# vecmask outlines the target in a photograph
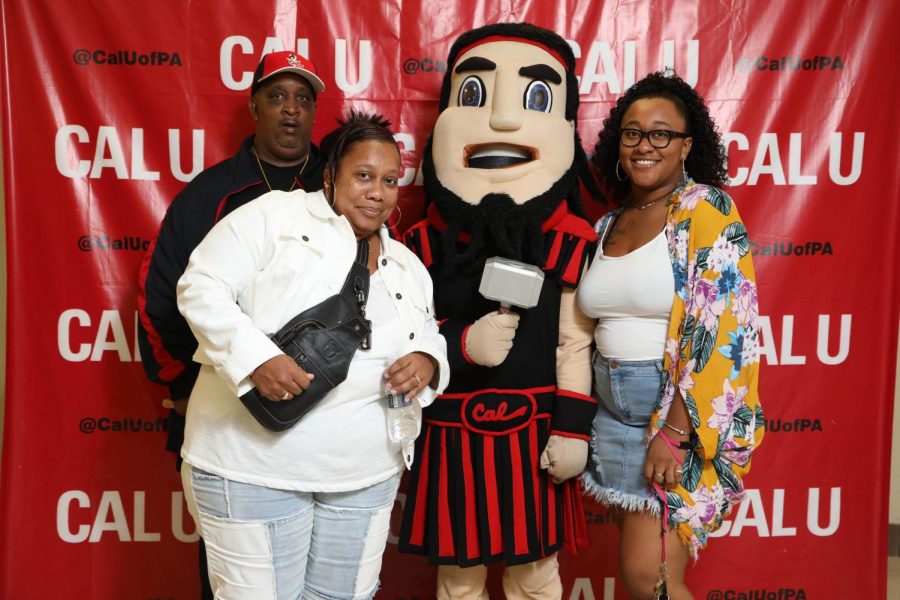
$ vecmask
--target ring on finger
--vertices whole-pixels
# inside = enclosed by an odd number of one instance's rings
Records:
[[[413,377],[415,378],[417,382],[417,386],[421,385],[421,381],[420,377],[416,374],[414,374]]]
[[[285,391],[284,396],[283,394],[280,398],[280,400],[287,400],[291,398],[293,396],[292,395],[289,391]]]
[[[683,469],[679,468],[675,468],[674,471],[677,474],[681,474],[683,473]]]
[[[661,478],[660,479],[664,478],[664,473],[660,472],[659,472],[655,474],[657,478]]]

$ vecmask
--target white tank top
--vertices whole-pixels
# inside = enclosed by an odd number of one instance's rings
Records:
[[[674,296],[674,278],[664,229],[648,243],[621,257],[609,257],[604,254],[601,240],[594,260],[578,289],[578,301],[583,313],[599,320],[593,334],[597,349],[604,357],[621,360],[646,360],[661,359],[664,354],[669,322]]]

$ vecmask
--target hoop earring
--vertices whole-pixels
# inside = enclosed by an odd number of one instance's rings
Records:
[[[390,228],[396,228],[397,224],[398,226],[402,220],[402,212],[398,202],[395,206],[395,210],[399,213],[397,219],[394,223],[390,223],[390,217],[393,213],[393,210],[386,221],[387,226]]]
[[[617,160],[615,171],[618,181],[622,182],[626,181],[627,177],[620,175],[620,160]]]
[[[323,192],[329,205],[333,208],[334,206],[334,192],[333,188],[334,180],[334,170],[330,162],[323,168],[323,180],[327,174],[327,179],[323,181]]]

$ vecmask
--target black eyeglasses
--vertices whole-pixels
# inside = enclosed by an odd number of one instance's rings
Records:
[[[621,129],[620,142],[625,147],[637,147],[645,136],[654,148],[661,149],[666,148],[670,143],[673,138],[685,138],[690,137],[689,134],[670,130],[664,130],[660,129],[648,131],[644,131],[632,128]]]

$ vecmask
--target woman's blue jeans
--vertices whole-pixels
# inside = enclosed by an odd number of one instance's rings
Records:
[[[206,544],[210,579],[216,599],[365,599],[373,597],[378,587],[382,557],[389,531],[390,516],[400,479],[399,474],[384,482],[356,491],[327,493],[280,490],[229,480],[185,464],[181,472],[186,498]]]

